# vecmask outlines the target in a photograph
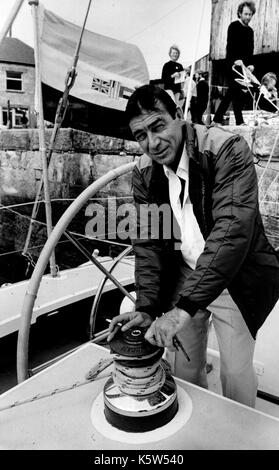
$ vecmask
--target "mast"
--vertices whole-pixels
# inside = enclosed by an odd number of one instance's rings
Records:
[[[187,116],[190,103],[191,94],[190,92],[192,84],[195,65],[197,58],[198,48],[200,40],[201,30],[204,14],[205,8],[205,4],[206,0],[203,0],[202,7],[202,13],[200,18],[198,34],[195,50],[192,63],[191,66],[190,78],[188,86],[186,102],[185,106],[184,117],[186,121],[187,117]]]
[[[62,96],[59,101],[56,112],[54,126],[50,140],[48,153],[46,157],[46,163],[48,167],[53,153],[55,143],[59,130],[62,124],[67,110],[68,104],[68,98],[70,91],[74,84],[77,74],[76,69],[79,57],[80,50],[83,36],[86,24],[92,1],[93,0],[89,0],[87,9],[85,17],[81,31],[75,51],[73,61],[71,66],[67,73],[65,80],[65,88]],[[31,219],[26,239],[24,248],[22,254],[26,256],[28,249],[32,233],[33,225],[38,212],[39,205],[39,201],[44,183],[44,179],[43,176],[40,180],[35,199],[33,208],[32,210]]]
[[[48,169],[46,152],[44,119],[42,95],[41,76],[40,50],[39,47],[40,36],[39,34],[38,11],[39,0],[29,0],[29,4],[31,7],[33,20],[34,40],[35,67],[36,75],[36,88],[38,102],[39,142],[39,146],[43,170],[44,193],[47,230],[47,236],[49,237],[52,231],[52,213],[49,189],[48,174]],[[57,277],[57,268],[55,260],[55,254],[54,250],[50,257],[50,272],[53,277]]]
[[[7,34],[11,29],[14,21],[24,1],[25,0],[16,0],[16,1],[11,11],[9,16],[6,21],[0,33],[0,44],[4,38],[5,38]]]

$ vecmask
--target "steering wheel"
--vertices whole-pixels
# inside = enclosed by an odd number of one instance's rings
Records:
[[[118,177],[127,173],[131,172],[136,162],[130,162],[110,171],[95,181],[78,196],[67,209],[61,217],[53,229],[50,236],[45,244],[39,257],[28,285],[24,299],[23,306],[21,312],[21,318],[18,336],[17,349],[17,374],[18,384],[28,378],[28,357],[29,345],[30,325],[35,301],[41,281],[43,275],[47,266],[50,256],[61,237],[74,217],[87,201],[97,192],[107,184]]]

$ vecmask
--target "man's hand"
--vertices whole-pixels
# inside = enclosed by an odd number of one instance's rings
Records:
[[[143,327],[147,327],[153,322],[152,317],[148,314],[144,312],[132,311],[133,312],[128,312],[114,317],[111,322],[109,328],[109,334],[107,338],[108,343],[114,337],[119,328],[118,324],[120,323],[123,324],[120,331],[125,331],[133,327],[138,326]]]
[[[254,70],[254,66],[252,65],[248,65],[247,68],[252,74]]]
[[[148,330],[145,335],[145,339],[154,345],[161,347],[166,347],[170,350],[174,351],[175,349],[173,342],[174,337],[180,330],[188,325],[191,320],[191,316],[185,311],[176,307],[162,316],[157,319],[153,322]]]

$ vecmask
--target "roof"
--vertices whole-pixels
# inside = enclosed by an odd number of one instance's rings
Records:
[[[21,64],[33,66],[35,65],[34,56],[34,52],[33,48],[29,46],[20,40],[16,38],[10,38],[8,37],[3,39],[0,45],[0,62]]]

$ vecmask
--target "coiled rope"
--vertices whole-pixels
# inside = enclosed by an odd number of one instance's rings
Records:
[[[143,396],[158,390],[164,384],[166,373],[171,371],[171,367],[165,359],[161,359],[152,365],[141,368],[135,368],[120,365],[119,360],[129,360],[127,356],[114,355],[107,358],[103,358],[96,363],[85,375],[85,380],[76,382],[70,385],[61,386],[49,391],[38,393],[34,396],[5,405],[0,406],[0,412],[8,410],[25,404],[32,403],[41,399],[52,397],[58,394],[75,389],[88,384],[96,380],[108,377],[113,375],[115,381],[123,393],[130,395]],[[110,367],[114,365],[114,370],[105,375],[100,376],[101,372]],[[137,358],[130,357],[130,360],[136,361]]]
[[[164,384],[166,375],[164,369],[161,364],[161,360],[155,362],[155,364],[144,367],[129,367],[119,364],[117,358],[114,362],[114,370],[112,374],[114,382],[122,392],[128,395],[139,396],[147,395],[158,391]]]

